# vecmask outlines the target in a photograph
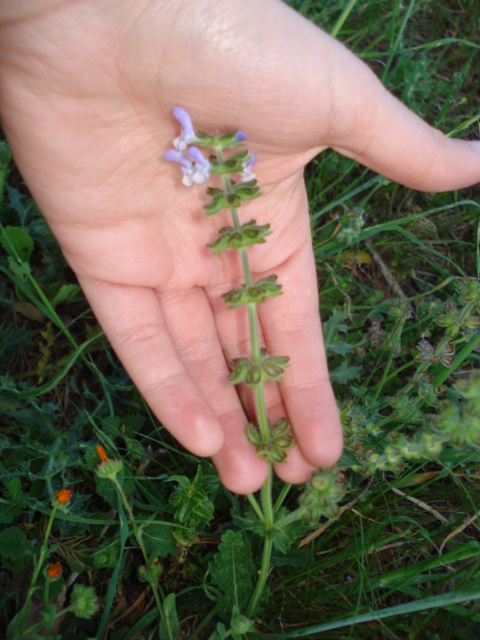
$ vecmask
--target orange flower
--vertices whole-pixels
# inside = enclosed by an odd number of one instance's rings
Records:
[[[96,448],[98,455],[102,464],[108,461],[109,459],[102,445],[97,445]]]
[[[61,577],[62,573],[62,567],[60,563],[61,562],[57,562],[47,566],[46,573],[48,578],[53,579],[57,579]]]
[[[55,495],[56,500],[58,504],[64,506],[68,505],[71,499],[71,495],[72,493],[70,489],[63,488],[58,491]]]

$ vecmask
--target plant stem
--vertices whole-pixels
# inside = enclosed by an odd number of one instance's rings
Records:
[[[32,578],[31,582],[25,602],[22,608],[22,612],[17,625],[17,629],[21,631],[21,626],[24,616],[34,592],[37,579],[43,564],[48,554],[47,546],[57,508],[53,507],[49,520],[43,543],[40,552],[38,560]]]
[[[127,498],[117,478],[113,478],[112,480],[120,496],[124,506],[129,516],[133,529],[135,537],[140,547],[146,564],[147,572],[148,572],[149,559],[143,541],[142,536],[135,519]],[[151,587],[161,619],[166,629],[169,640],[174,640],[169,620],[165,614],[162,602],[165,598],[163,591],[154,579],[150,579],[149,583]],[[159,589],[162,597],[160,599]]]
[[[272,501],[272,491],[273,473],[271,461],[269,464],[269,470],[267,478],[261,490],[261,500],[264,517],[260,518],[265,524],[266,536],[264,544],[261,569],[259,577],[247,611],[247,616],[251,615],[255,610],[264,589],[270,565],[270,560],[273,542],[270,533],[274,526],[275,519]],[[256,414],[259,431],[264,442],[271,442],[270,427],[267,415],[263,383],[261,383],[255,387],[254,393]],[[247,307],[249,326],[252,362],[256,364],[260,363],[260,348],[258,334],[258,324],[256,303],[248,303]],[[246,247],[241,247],[240,252],[242,267],[246,287],[251,286],[253,282]],[[230,211],[234,228],[238,231],[241,229],[238,214],[235,208],[231,206]],[[229,177],[223,178],[226,193],[232,193],[232,185]],[[260,517],[258,504],[256,509],[254,502],[250,501],[256,513]],[[217,156],[221,161],[221,152],[217,152]]]
[[[273,542],[271,535],[268,532],[265,539],[264,545],[261,569],[255,589],[246,612],[247,617],[253,616],[264,589],[270,565],[270,561]]]
[[[264,516],[260,507],[254,495],[252,494],[247,494],[247,498],[260,521],[264,522]]]

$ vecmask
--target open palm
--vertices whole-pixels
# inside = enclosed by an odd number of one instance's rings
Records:
[[[182,445],[198,455],[212,455],[225,486],[242,493],[257,490],[266,478],[267,468],[245,437],[246,415],[235,390],[227,380],[228,359],[249,353],[248,321],[243,311],[228,311],[219,296],[242,280],[239,258],[231,252],[212,257],[206,246],[228,222],[225,211],[208,219],[201,210],[207,200],[202,187],[184,188],[177,168],[162,159],[179,129],[171,114],[172,106],[183,106],[192,116],[196,128],[202,131],[243,129],[249,149],[257,156],[256,174],[264,196],[241,207],[243,222],[255,217],[259,224],[271,223],[273,231],[266,245],[249,249],[252,270],[257,277],[277,273],[285,294],[258,306],[261,337],[272,355],[289,355],[292,363],[280,385],[268,384],[267,405],[273,421],[287,413],[298,443],[277,471],[287,482],[305,481],[314,466],[332,465],[340,456],[342,440],[337,410],[329,382],[318,311],[318,296],[303,173],[305,163],[329,146],[404,184],[429,191],[463,187],[480,179],[480,155],[470,144],[447,139],[423,123],[386,92],[367,67],[336,42],[277,0],[223,2],[219,0],[70,3],[51,1],[31,3],[31,12],[5,14],[0,25],[0,114],[18,166],[78,278],[95,313],[122,362],[158,418]],[[251,400],[245,392],[241,399],[248,408]]]

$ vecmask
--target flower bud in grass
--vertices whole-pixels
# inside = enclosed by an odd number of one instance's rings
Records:
[[[95,468],[96,475],[100,478],[106,478],[112,480],[114,480],[118,474],[123,468],[123,464],[122,460],[113,459],[109,459],[105,462],[103,462]]]
[[[52,501],[53,506],[58,509],[65,509],[69,505],[71,498],[72,493],[70,489],[63,488],[57,491]]]
[[[57,580],[61,577],[62,573],[62,567],[59,561],[54,563],[48,564],[44,572],[45,577],[50,580]]]
[[[99,457],[101,463],[107,462],[109,459],[102,445],[97,445],[96,448],[97,453]]]
[[[87,619],[91,618],[99,609],[98,601],[94,591],[93,587],[81,585],[82,584],[75,584],[72,591],[71,600],[69,608],[74,614],[77,617]]]

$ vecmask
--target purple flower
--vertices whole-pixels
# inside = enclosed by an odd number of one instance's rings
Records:
[[[246,139],[246,134],[242,131],[238,131],[235,137],[235,140],[238,141],[245,141]]]
[[[252,172],[252,168],[256,162],[256,156],[252,155],[242,164],[243,170],[241,177],[241,183],[247,182],[256,178],[256,175]]]
[[[175,107],[173,110],[174,117],[180,122],[182,128],[181,131],[181,135],[174,140],[173,143],[176,150],[181,151],[186,150],[189,144],[197,140],[193,127],[192,121],[187,111],[180,107]]]
[[[209,178],[210,166],[209,162],[202,154],[198,148],[194,147],[189,147],[186,155],[181,151],[172,149],[165,152],[164,157],[166,159],[180,164],[183,175],[182,183],[186,186],[191,187],[194,183],[199,184],[207,182]]]

